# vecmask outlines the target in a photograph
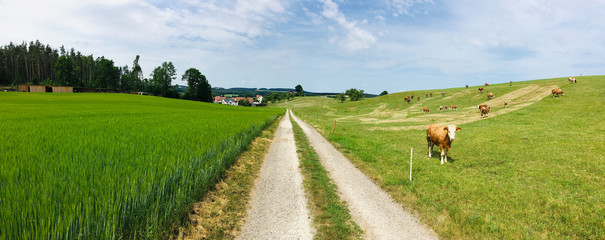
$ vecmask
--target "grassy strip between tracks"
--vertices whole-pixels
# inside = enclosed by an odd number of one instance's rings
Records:
[[[337,193],[337,187],[329,177],[327,172],[323,167],[319,160],[318,156],[310,145],[307,138],[299,125],[291,118],[296,142],[301,171],[304,177],[303,183],[307,195],[308,203],[313,219],[313,224],[316,231],[314,239],[360,239],[362,231],[356,223],[352,219],[345,202],[341,201]]]

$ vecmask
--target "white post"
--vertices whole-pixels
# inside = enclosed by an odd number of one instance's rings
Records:
[[[413,152],[413,148],[411,148],[410,159],[410,181],[412,181],[412,160]]]

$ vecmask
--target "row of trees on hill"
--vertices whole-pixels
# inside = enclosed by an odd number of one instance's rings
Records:
[[[0,85],[36,84],[80,87],[120,89],[126,91],[140,91],[152,93],[153,95],[176,98],[180,97],[176,87],[172,85],[172,81],[176,79],[176,67],[170,62],[165,62],[154,69],[149,78],[144,78],[141,66],[139,64],[140,56],[136,56],[131,67],[127,66],[119,67],[111,60],[102,56],[96,58],[92,55],[84,55],[72,48],[68,52],[62,45],[60,49],[54,49],[48,45],[44,45],[38,41],[28,43],[24,42],[18,45],[12,43],[0,47]],[[187,99],[211,102],[212,98],[210,86],[205,76],[198,70],[194,68],[189,68],[182,77],[183,81],[187,81],[189,86],[187,91],[183,97]]]

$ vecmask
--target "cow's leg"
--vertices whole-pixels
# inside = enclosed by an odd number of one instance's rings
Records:
[[[427,136],[428,150],[428,157],[431,158],[432,156],[432,151],[433,145],[431,140],[429,136]]]
[[[443,166],[444,162],[444,155],[445,151],[444,153],[445,149],[444,148],[440,146],[441,158],[441,163]]]
[[[445,152],[444,156],[445,162],[449,162],[447,160],[448,149],[446,148],[444,148],[444,152]]]

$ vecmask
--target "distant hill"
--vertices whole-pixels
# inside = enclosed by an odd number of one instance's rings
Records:
[[[273,92],[295,92],[295,88],[238,88],[240,87],[233,88],[229,88],[214,87],[212,90],[212,94],[216,96],[231,95],[245,96],[246,95],[254,96],[259,95],[265,96]],[[305,96],[325,96],[336,95],[340,93],[324,92],[311,92],[305,91]],[[378,95],[370,94],[363,94],[368,98],[376,97]]]
[[[229,88],[214,87],[212,90],[212,95],[216,96],[231,95],[245,96],[247,94],[251,96],[261,95],[265,96],[273,92],[297,92],[292,88],[242,88],[238,87],[234,88]],[[305,91],[305,96],[324,96],[337,95],[340,93],[324,92],[311,92]],[[368,98],[377,97],[379,95],[369,94],[363,94]]]

